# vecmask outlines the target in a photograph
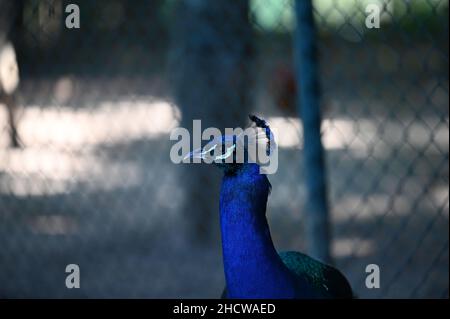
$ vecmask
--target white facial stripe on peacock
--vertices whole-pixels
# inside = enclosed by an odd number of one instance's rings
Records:
[[[254,128],[251,128],[254,130],[247,129],[247,131],[241,133],[236,136],[225,136],[225,141],[216,139],[206,145],[201,153],[203,158],[208,157],[213,161],[220,161],[228,159],[234,154],[236,154],[234,160],[238,163],[243,163],[245,158],[244,153],[247,154],[247,160],[254,163],[259,163],[262,156],[266,154],[268,146],[271,154],[275,147],[275,142],[269,143],[265,132]]]
[[[215,157],[214,160],[221,160],[225,159],[229,157],[233,154],[233,152],[236,147],[236,145],[234,144],[230,147],[228,147],[225,153],[221,155]]]
[[[231,146],[227,147],[226,148],[226,152],[217,154],[219,151],[219,149],[217,149],[217,145],[222,146],[222,142],[216,142],[212,145],[209,145],[213,143],[210,143],[204,147],[204,151],[200,153],[202,157],[210,156],[210,158],[214,161],[219,160],[223,160],[228,158],[232,155],[234,150],[235,150],[236,146],[235,144],[231,144]]]

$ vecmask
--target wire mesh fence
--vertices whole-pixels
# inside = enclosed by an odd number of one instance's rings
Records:
[[[202,127],[236,127],[246,125],[247,114],[253,112],[265,118],[277,132],[279,164],[277,173],[269,176],[273,188],[268,203],[268,216],[275,244],[279,250],[306,250],[304,225],[306,193],[303,166],[303,129],[294,68],[292,34],[296,27],[293,0],[206,1],[128,1],[0,0],[0,243],[0,297],[220,297],[224,284],[218,217],[219,172],[209,167],[184,168],[171,162],[169,133],[177,126],[190,127],[194,118],[202,119]],[[449,212],[448,161],[449,144],[448,93],[448,0],[407,1],[403,0],[313,0],[318,45],[323,145],[325,152],[331,239],[329,243],[334,263],[348,278],[358,297],[448,298],[448,250]],[[65,288],[65,266],[74,263],[81,267],[81,289]],[[380,289],[368,289],[365,284],[367,264],[378,264],[381,275]],[[66,28],[67,6],[73,2],[80,8],[80,28]],[[380,28],[368,28],[366,7],[374,3],[380,10]],[[14,90],[7,90],[8,82],[14,88],[14,66],[18,67],[20,82]],[[18,148],[12,142],[11,123],[15,122]]]

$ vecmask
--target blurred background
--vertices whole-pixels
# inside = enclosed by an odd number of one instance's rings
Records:
[[[295,24],[294,0],[246,0],[238,1],[172,0],[133,1],[117,0],[0,0],[0,297],[92,297],[219,298],[224,285],[220,240],[218,204],[221,171],[209,166],[175,165],[169,159],[171,129],[180,125],[189,128],[193,119],[202,119],[202,128],[247,126],[247,114],[253,112],[267,119],[278,132],[279,166],[277,173],[269,176],[273,189],[268,201],[268,217],[276,247],[280,250],[306,250],[304,213],[306,197],[303,161],[303,131],[293,57],[293,35]],[[449,298],[449,165],[448,0],[314,0],[313,4],[318,47],[321,114],[331,237],[328,243],[335,265],[347,276],[359,298]],[[380,29],[365,28],[365,7],[373,2],[382,8]],[[381,269],[381,289],[365,288],[366,264],[376,263]],[[66,264],[79,264],[81,273],[81,289],[65,288]],[[80,29],[67,29],[65,7],[72,2],[80,7]]]

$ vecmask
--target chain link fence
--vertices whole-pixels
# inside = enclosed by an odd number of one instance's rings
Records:
[[[180,125],[188,127],[194,118],[202,119],[202,126],[233,127],[245,125],[248,112],[262,115],[278,131],[279,165],[277,173],[269,176],[273,189],[268,204],[268,218],[277,249],[306,251],[304,210],[306,198],[303,167],[303,132],[294,67],[292,33],[295,28],[294,0],[207,1],[175,0],[131,1],[0,0],[0,243],[0,297],[220,297],[224,284],[218,216],[219,172],[209,167],[187,168],[170,162],[170,130]],[[319,0],[313,1],[318,43],[321,93],[322,140],[325,151],[331,238],[329,245],[335,265],[347,276],[359,298],[448,298],[449,181],[448,176],[449,133],[448,74],[448,0]],[[81,272],[81,289],[66,289],[67,264],[78,264]],[[380,289],[368,289],[365,284],[367,264],[378,264],[381,275]],[[67,7],[71,2],[80,8],[80,28],[66,28]],[[380,28],[366,27],[367,5],[380,7]],[[4,89],[14,76],[14,65],[18,67],[20,82],[13,92]],[[11,125],[17,133],[14,144]]]

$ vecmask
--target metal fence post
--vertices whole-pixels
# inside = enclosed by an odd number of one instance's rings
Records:
[[[294,33],[294,54],[297,89],[300,93],[297,102],[297,109],[302,119],[304,132],[304,165],[307,193],[307,203],[305,208],[306,232],[307,247],[309,254],[325,262],[331,262],[330,249],[329,250],[330,239],[327,202],[326,181],[323,146],[322,147],[320,128],[321,124],[320,105],[320,93],[318,77],[318,62],[316,42],[316,32],[313,15],[313,7],[310,0],[297,0],[295,4],[296,26]]]

